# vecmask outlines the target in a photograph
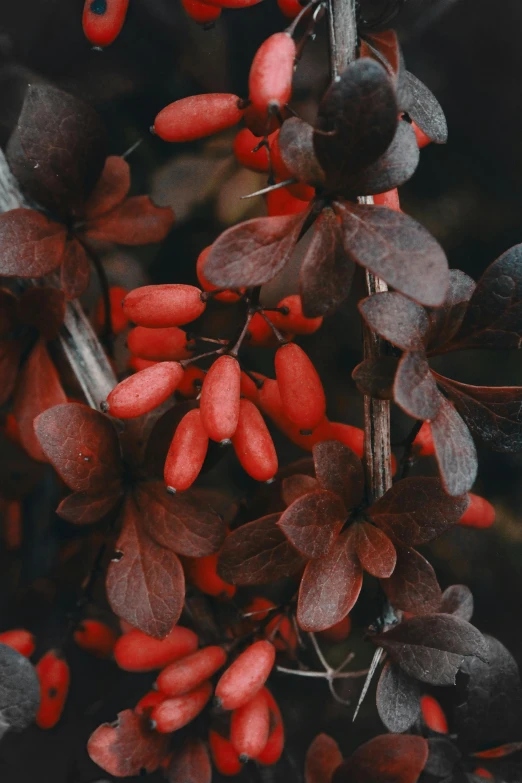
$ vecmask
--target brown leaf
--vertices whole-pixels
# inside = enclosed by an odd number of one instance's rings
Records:
[[[311,476],[303,474],[296,474],[283,479],[281,483],[281,497],[286,506],[290,506],[295,501],[302,496],[308,493],[316,491],[320,488],[316,479]]]
[[[110,489],[106,494],[100,495],[94,495],[83,492],[76,492],[69,495],[61,502],[56,511],[59,516],[74,524],[81,525],[93,524],[109,514],[114,508],[122,496],[122,487],[117,483],[112,491]]]
[[[353,197],[358,193],[366,195],[374,195],[390,191],[402,185],[411,178],[419,163],[420,153],[415,133],[412,126],[404,121],[399,121],[393,141],[385,152],[374,162],[363,169],[348,176],[340,191],[348,197]]]
[[[442,396],[436,384],[424,351],[410,351],[403,355],[399,362],[394,382],[393,391],[395,403],[406,413],[413,418],[430,421],[435,418],[442,404]]]
[[[457,411],[446,399],[441,397],[441,406],[437,415],[430,423],[437,461],[440,469],[441,477],[447,492],[454,496],[468,492],[472,487],[476,478],[478,467],[477,455],[474,443],[468,428]]]
[[[212,773],[212,769],[211,764],[207,750],[202,740],[198,738],[190,738],[179,748],[174,753],[167,772],[167,780],[171,783],[211,783]]]
[[[399,360],[393,356],[384,356],[374,359],[369,359],[365,360],[358,365],[352,373],[352,377],[361,393],[379,399],[390,400],[393,396],[393,383]]]
[[[343,500],[346,509],[352,509],[361,502],[364,490],[364,471],[361,461],[352,450],[338,441],[328,440],[316,444],[313,448],[314,465],[317,478],[322,488],[337,495]]]
[[[475,282],[461,270],[450,269],[450,285],[442,306],[435,308],[427,308],[430,324],[427,339],[427,345],[433,354],[438,354],[448,350],[453,350],[452,340],[459,331],[468,307],[469,301],[475,288]]]
[[[469,588],[464,585],[452,585],[443,592],[441,604],[438,610],[442,613],[451,614],[469,622],[473,614],[474,605],[473,596]]]
[[[402,547],[396,547],[397,561],[393,574],[389,578],[381,580],[382,586],[390,602],[395,608],[421,615],[436,611],[440,605],[442,594],[433,568],[425,558],[413,549]]]
[[[90,758],[107,773],[116,777],[128,777],[140,775],[143,770],[149,773],[154,772],[159,766],[167,754],[169,737],[153,731],[147,727],[145,719],[137,715],[131,710],[126,710],[118,714],[117,725],[105,723],[98,727],[88,740],[87,750]]]
[[[5,337],[16,328],[18,317],[18,312],[19,301],[15,294],[6,288],[0,288],[0,337]]]
[[[126,502],[123,515],[123,527],[116,546],[116,558],[112,560],[108,570],[106,584],[108,600],[114,612],[134,627],[153,637],[161,639],[168,635],[179,618],[183,608],[185,593],[185,583],[183,569],[179,560],[174,553],[158,545],[144,531],[142,525],[141,510],[133,498],[129,497]]]
[[[19,321],[23,324],[37,328],[45,339],[50,340],[56,337],[63,322],[65,311],[65,300],[63,292],[56,288],[48,287],[33,287],[24,291],[19,300],[17,313]]]
[[[407,112],[423,132],[434,142],[440,144],[446,143],[448,135],[448,130],[444,112],[432,92],[416,77],[406,70],[404,74],[405,87],[400,105],[401,110]]]
[[[336,539],[342,527],[346,517],[346,510],[342,501],[335,493],[319,490],[304,495],[293,502],[281,515],[278,526],[296,549],[307,558],[319,558],[328,553]]]
[[[123,157],[117,156],[110,156],[105,161],[104,167],[100,177],[85,206],[84,217],[90,221],[108,212],[119,205],[126,197],[130,189],[131,182],[129,165]]]
[[[392,734],[375,737],[357,749],[353,755],[338,769],[333,779],[333,783],[416,783],[426,763],[428,756],[428,743],[423,737],[410,735]]]
[[[417,681],[410,677],[398,666],[390,661],[386,661],[377,685],[376,702],[379,716],[389,732],[401,733],[409,730],[418,717],[421,709],[420,700],[420,690]]]
[[[314,130],[310,124],[296,117],[291,117],[283,123],[277,139],[280,152],[284,163],[294,177],[303,182],[315,185],[323,185],[325,177],[324,173],[315,155],[313,140]]]
[[[390,577],[394,570],[397,558],[395,548],[388,536],[376,527],[365,522],[357,523],[354,527],[354,542],[355,550],[361,564],[365,571],[374,576],[380,578]]]
[[[42,214],[33,210],[20,208],[8,211],[0,216],[0,274],[7,277],[16,276],[24,278],[35,277],[42,277],[60,266],[65,248],[66,236],[65,228]]]
[[[223,232],[213,244],[205,265],[204,272],[206,278],[219,287],[230,288],[259,285],[267,282],[282,270],[291,256],[307,214],[301,213],[297,215],[291,215],[255,218],[232,227]]]
[[[90,263],[86,251],[79,241],[73,237],[67,241],[60,271],[60,284],[68,299],[71,300],[79,297],[85,292],[89,284],[90,278]]]
[[[343,760],[341,752],[336,742],[329,736],[323,733],[316,736],[307,751],[305,762],[305,783],[330,783],[333,773],[341,764]]]
[[[99,241],[115,243],[131,246],[136,246],[160,242],[165,238],[173,226],[175,218],[170,207],[157,207],[148,196],[136,196],[127,199],[108,213],[88,223],[85,232],[87,238]]]
[[[392,344],[405,351],[415,351],[422,350],[429,327],[429,320],[425,309],[414,302],[395,292],[383,292],[372,295],[361,301],[358,307],[366,322],[371,329]]]

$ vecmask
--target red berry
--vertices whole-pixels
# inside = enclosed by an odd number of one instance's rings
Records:
[[[326,401],[321,381],[311,361],[302,349],[294,343],[290,343],[278,349],[275,356],[275,369],[284,413],[302,430],[311,431],[324,419],[326,408]]]
[[[34,635],[24,629],[14,629],[0,633],[0,643],[9,647],[15,650],[25,657],[30,657],[33,653],[35,649]]]
[[[107,658],[112,655],[116,641],[116,635],[112,629],[104,623],[93,619],[85,619],[76,630],[73,635],[75,641],[80,648],[100,658]]]
[[[488,780],[494,780],[494,777],[487,769],[479,767],[475,769],[473,775],[478,776]]]
[[[53,728],[59,720],[65,704],[69,688],[70,676],[68,664],[54,649],[44,655],[35,667],[40,683],[40,706],[36,718],[37,725],[43,729]]]
[[[274,190],[268,193],[266,197],[267,209],[268,215],[272,216],[298,214],[305,211],[308,207],[307,202],[295,197],[286,187]]]
[[[164,284],[146,286],[135,289],[124,298],[123,308],[129,320],[142,326],[154,328],[161,327],[180,326],[195,320],[204,312],[206,304],[201,298],[201,290],[194,286],[182,284]]]
[[[252,378],[244,372],[242,370],[241,375],[240,392],[241,396],[251,400],[252,402],[257,400],[259,390],[256,384]]]
[[[201,390],[203,381],[206,373],[195,365],[189,365],[185,370],[182,380],[178,386],[176,391],[184,398],[193,399],[197,397]]]
[[[217,20],[221,14],[221,8],[202,2],[199,0],[182,0],[182,6],[189,17],[200,24],[208,24]]]
[[[214,763],[219,773],[226,776],[233,776],[240,773],[243,765],[240,760],[237,752],[230,741],[212,729],[209,732],[209,743]]]
[[[350,425],[338,422],[330,422],[328,429],[328,436],[323,438],[336,440],[351,448],[360,459],[364,456],[364,431],[360,428]]]
[[[397,211],[401,211],[399,197],[397,188],[393,190],[379,194],[378,194],[373,197],[375,205],[385,206],[389,208]]]
[[[273,379],[265,378],[262,388],[258,392],[257,404],[264,414],[268,416],[285,435],[292,442],[307,451],[311,451],[314,444],[320,440],[329,439],[329,423],[326,417],[311,435],[302,435],[299,430],[298,426],[288,418],[283,408],[280,392],[277,381]],[[327,434],[324,434],[326,424],[328,428]]]
[[[234,94],[216,93],[211,93],[192,96],[173,102],[163,109],[156,117],[154,124],[154,132],[164,140],[171,142],[185,142],[205,137],[236,125],[241,119],[243,115],[243,109],[239,108],[241,104],[240,98]]]
[[[237,134],[234,141],[233,150],[235,156],[239,163],[245,167],[255,171],[264,173],[269,171],[270,163],[267,145],[263,144],[259,147],[260,141],[248,128],[243,128]]]
[[[191,583],[205,594],[217,597],[222,596],[232,598],[237,590],[236,586],[226,583],[217,573],[218,555],[214,554],[200,558],[186,558],[184,562],[186,567],[187,575]]]
[[[273,330],[270,325],[261,314],[258,312],[254,314],[249,323],[246,338],[248,344],[257,347],[274,347],[279,344]]]
[[[421,149],[430,144],[432,141],[429,136],[428,137],[415,122],[412,122],[412,126],[415,133],[416,138],[418,147]]]
[[[244,116],[244,121],[246,126],[255,136],[260,138],[269,136],[279,128],[281,123],[278,117],[274,114],[267,114],[266,110],[260,110],[255,106],[251,104],[245,109]],[[285,111],[281,110],[279,113],[284,116]]]
[[[284,15],[289,18],[294,18],[303,10],[303,5],[297,0],[277,0],[279,8]]]
[[[447,734],[448,732],[448,724],[444,713],[440,705],[436,699],[428,695],[421,696],[421,710],[423,719],[427,726],[435,732]]]
[[[117,38],[124,24],[128,6],[129,0],[86,0],[84,7],[82,23],[85,36],[94,46],[105,47],[109,45]]]
[[[231,664],[221,677],[216,687],[215,695],[224,710],[234,710],[244,705],[254,697],[263,687],[272,669],[275,659],[275,648],[270,642],[263,640],[251,645]]]
[[[137,357],[131,355],[128,360],[128,367],[138,372],[144,369],[154,366],[157,362],[150,360],[144,359]]]
[[[163,667],[177,659],[196,651],[198,644],[198,638],[194,632],[181,626],[175,626],[169,634],[162,641],[147,635],[138,629],[132,629],[119,638],[115,645],[114,656],[119,667],[127,671],[150,671]]]
[[[435,454],[435,449],[430,422],[424,422],[421,427],[414,441],[414,446],[417,452],[421,456],[431,456]]]
[[[269,708],[272,728],[266,745],[262,752],[257,756],[256,760],[265,765],[272,765],[276,763],[281,756],[284,746],[285,737],[284,732],[284,727],[281,714],[278,706],[274,698],[268,689],[264,687],[263,691]]]
[[[128,325],[128,319],[122,308],[123,300],[128,293],[127,289],[116,286],[110,288],[109,292],[112,330],[115,335],[119,334],[125,330]],[[104,326],[106,317],[105,310],[105,303],[102,297],[100,298],[96,312],[95,323],[100,328]]]
[[[230,440],[237,430],[240,406],[240,380],[241,371],[238,361],[233,356],[220,356],[208,371],[203,382],[200,400],[201,418],[202,423],[209,437],[214,441],[221,442]]]
[[[301,335],[314,333],[319,329],[323,321],[323,317],[308,318],[303,315],[301,297],[297,294],[285,297],[278,303],[277,308],[280,308],[284,312],[271,311],[267,311],[267,315],[276,328],[283,332],[290,332]]]
[[[268,38],[257,51],[252,64],[249,77],[249,96],[254,108],[261,112],[267,112],[272,109],[278,109],[285,106],[291,96],[294,65],[296,54],[296,44],[288,33],[276,33]]]
[[[177,696],[187,693],[209,678],[225,664],[227,655],[223,648],[218,646],[209,646],[195,652],[167,666],[158,676],[157,685],[161,692],[170,696]]]
[[[241,761],[246,761],[251,758],[256,758],[264,749],[269,738],[270,716],[267,701],[263,690],[260,690],[253,698],[241,707],[233,711],[231,720],[230,739],[235,749],[238,753]]]
[[[138,715],[150,715],[152,709],[161,703],[165,698],[165,694],[158,691],[151,690],[141,698],[134,709],[134,712]]]
[[[487,528],[492,526],[495,520],[495,509],[493,505],[484,498],[469,492],[469,498],[470,502],[467,509],[459,521],[460,525],[468,526],[478,528]]]
[[[294,628],[289,618],[283,614],[274,612],[271,616],[272,619],[264,626],[264,632],[267,638],[272,641],[277,650],[285,651],[294,650],[297,644],[297,636]],[[245,609],[246,614],[254,613],[248,619],[255,625],[268,617],[268,610],[275,608],[275,604],[271,601],[258,595]]]
[[[107,410],[113,417],[125,419],[137,417],[149,412],[160,405],[175,391],[183,376],[183,369],[178,362],[158,362],[152,366],[136,373],[118,384],[107,397]]]
[[[241,399],[238,425],[232,440],[235,452],[244,470],[253,478],[259,481],[270,481],[275,475],[278,468],[278,459],[272,439],[262,416],[258,409],[250,400]]]
[[[187,335],[185,331],[176,326],[168,327],[152,328],[137,326],[129,331],[127,342],[128,348],[135,356],[156,362],[167,361],[177,361],[189,358],[193,353],[187,349]]]
[[[345,640],[349,636],[351,629],[351,621],[348,615],[337,623],[329,628],[319,632],[321,637],[322,638],[331,643],[339,643]]]
[[[177,427],[167,455],[164,471],[164,480],[169,490],[182,491],[188,489],[199,475],[207,453],[209,439],[206,431],[202,424],[200,410],[195,408],[184,415]]]
[[[151,711],[151,720],[155,722],[155,727],[158,732],[163,733],[171,733],[185,726],[193,720],[202,710],[212,695],[212,684],[206,681],[190,692],[180,696],[165,699]]]
[[[207,280],[204,274],[204,267],[212,246],[207,246],[200,254],[196,263],[196,273],[200,284],[203,290],[207,292],[217,291],[218,287],[214,285]],[[227,303],[237,302],[241,296],[241,294],[231,290],[226,290],[212,296],[215,300]]]

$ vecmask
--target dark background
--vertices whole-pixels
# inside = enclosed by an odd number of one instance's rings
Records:
[[[259,43],[286,25],[273,0],[244,11],[226,12],[213,30],[203,31],[185,17],[178,0],[131,0],[127,23],[117,42],[103,53],[92,51],[81,31],[82,0],[2,0],[0,7],[0,144],[5,144],[21,106],[26,84],[44,79],[95,104],[109,127],[110,153],[121,154],[139,139],[142,143],[130,156],[134,192],[150,192],[160,202],[174,205],[179,222],[163,246],[107,255],[106,265],[112,281],[131,287],[144,282],[195,282],[194,264],[198,254],[225,226],[264,211],[262,201],[241,202],[238,197],[263,185],[259,176],[239,169],[231,157],[232,133],[195,145],[168,145],[148,133],[156,113],[172,100],[197,92],[230,91],[245,95],[249,65]],[[477,279],[489,263],[510,246],[522,241],[522,49],[520,45],[522,6],[517,0],[458,0],[428,26],[405,23],[402,33],[407,67],[431,87],[448,115],[449,144],[424,150],[417,174],[400,192],[404,209],[425,224],[444,246],[452,267],[459,267]],[[433,545],[429,553],[443,587],[453,583],[469,584],[476,598],[475,625],[501,639],[520,662],[522,655],[520,596],[522,592],[522,458],[482,451],[477,491],[497,505],[497,522],[489,532],[458,527]],[[152,678],[118,673],[112,663],[96,663],[79,651],[71,651],[72,689],[62,722],[50,733],[32,729],[20,736],[7,736],[0,747],[0,780],[4,783],[87,783],[108,778],[89,761],[85,749],[86,738],[98,724],[137,702]],[[0,630],[25,622],[44,644],[69,597],[54,593],[42,615],[29,586],[45,578],[58,548],[72,533],[52,515],[56,502],[54,482],[47,476],[25,503],[26,523],[32,542],[20,571],[2,556]],[[274,686],[283,706],[290,748],[277,778],[301,780],[303,751],[318,730],[330,731],[347,751],[382,730],[370,696],[357,723],[352,727],[351,711],[332,702],[325,683],[278,678]],[[360,357],[360,334],[352,303],[303,344],[317,364],[329,392],[329,418],[361,426],[361,402],[349,375]],[[461,381],[492,385],[522,384],[522,368],[518,354],[475,352],[444,359],[444,372]],[[306,117],[313,117],[313,105],[327,81],[324,37],[309,46],[296,78],[295,105]],[[348,645],[358,652],[357,667],[366,665],[371,651],[356,631]],[[252,352],[252,367],[271,374],[271,355]],[[367,624],[372,586],[354,615]],[[398,415],[394,419],[394,437],[399,441],[409,424]],[[251,770],[248,779],[270,783],[273,772]],[[242,482],[230,458],[220,470]],[[278,440],[285,461],[300,455]],[[291,289],[292,280],[279,281],[274,296]],[[450,705],[452,694],[439,688],[438,698]],[[12,573],[22,574],[15,597]],[[97,294],[95,289],[85,301],[89,307]],[[425,463],[419,469],[433,471],[435,466]]]

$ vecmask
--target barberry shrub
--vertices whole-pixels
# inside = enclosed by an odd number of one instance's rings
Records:
[[[475,581],[479,620],[495,588],[490,570],[472,579],[481,546],[503,546],[495,509],[513,541],[520,534],[479,460],[482,446],[510,456],[522,452],[522,388],[510,384],[511,363],[491,379],[454,376],[472,352],[514,352],[522,346],[522,244],[506,249],[481,275],[451,269],[442,246],[420,222],[402,211],[399,190],[416,172],[422,148],[448,140],[445,114],[431,91],[407,67],[397,32],[432,16],[436,3],[396,0],[278,0],[277,17],[262,7],[264,37],[250,54],[245,78],[227,84],[209,77],[206,91],[169,89],[169,104],[146,100],[151,150],[174,159],[186,199],[205,223],[196,244],[186,240],[188,207],[176,227],[173,210],[145,195],[129,195],[136,152],[108,154],[120,142],[109,111],[109,132],[95,107],[44,79],[30,82],[0,165],[0,412],[2,460],[0,498],[3,586],[0,640],[0,762],[22,782],[45,733],[58,739],[64,765],[44,770],[53,783],[148,776],[171,783],[204,783],[240,774],[243,781],[293,779],[313,783],[519,783],[522,778],[522,686],[515,658],[501,642],[472,623],[475,597],[465,581]],[[138,5],[134,0],[87,0],[77,20],[94,49],[125,47]],[[199,57],[206,48],[194,25],[213,36],[230,11],[247,9],[259,0],[181,0]],[[191,185],[216,149],[220,158],[216,184]],[[356,353],[342,350],[346,324],[361,336]],[[125,256],[117,246],[144,247],[139,256]],[[313,71],[313,88],[303,102],[303,84]],[[237,207],[237,189],[253,207]],[[216,214],[208,209],[218,189]],[[191,164],[178,165],[185,149]],[[190,269],[177,261],[190,255]]]

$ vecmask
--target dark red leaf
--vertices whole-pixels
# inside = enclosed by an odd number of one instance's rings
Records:
[[[354,526],[355,534],[355,550],[361,564],[365,571],[379,578],[385,578],[390,577],[394,570],[397,558],[395,548],[388,536],[376,527],[365,522],[358,523]]]
[[[351,449],[345,446],[338,441],[328,440],[314,445],[313,450],[314,465],[318,481],[322,488],[339,496],[343,501],[346,509],[354,508],[361,502],[364,490],[364,471],[361,461]]]
[[[116,505],[122,496],[123,490],[122,486],[116,483],[113,490],[101,495],[93,495],[83,492],[75,492],[66,497],[60,504],[57,509],[56,513],[60,516],[73,524],[82,525],[92,524],[104,518]]]
[[[60,272],[60,284],[68,299],[73,299],[82,295],[86,290],[88,286],[90,278],[90,264],[89,259],[84,248],[78,240],[73,237],[67,241]]]
[[[333,773],[341,764],[343,760],[340,750],[336,742],[329,736],[323,733],[315,737],[306,754],[305,765],[305,783],[330,783]]]
[[[416,545],[425,543],[437,537],[458,522],[469,504],[469,499],[466,494],[459,497],[448,496],[438,478],[426,477],[409,477],[395,483],[382,498],[375,502],[369,511],[373,521],[394,539],[408,545]]]
[[[233,531],[226,539],[219,558],[218,572],[224,580],[233,584],[265,584],[292,575],[304,566],[306,561],[289,542],[277,525],[280,514],[272,514],[239,527]]]
[[[442,304],[449,284],[449,274],[447,260],[441,247],[431,235],[418,223],[403,213],[383,207],[335,202],[335,210],[341,217],[345,251],[358,263],[373,272],[398,291],[422,304],[436,306]]]
[[[58,373],[50,358],[44,340],[39,340],[22,368],[15,390],[13,411],[17,422],[21,444],[34,460],[47,462],[46,456],[41,447],[34,428],[34,422],[37,416],[48,409],[66,402],[66,395],[62,387]]]
[[[173,226],[175,218],[171,208],[156,206],[148,196],[137,196],[128,199],[105,215],[89,222],[86,228],[86,235],[88,239],[131,246],[143,245],[162,241],[167,235]]]
[[[473,614],[474,605],[473,596],[469,588],[464,585],[452,585],[443,592],[441,604],[439,610],[441,613],[452,614],[466,621],[470,621]]]
[[[111,156],[106,159],[102,173],[85,206],[84,215],[87,220],[91,220],[108,212],[119,205],[126,197],[131,184],[129,163],[122,157],[116,156]]]
[[[435,447],[436,456],[444,486],[449,494],[454,496],[463,494],[471,489],[475,481],[478,467],[477,455],[474,443],[468,428],[457,411],[446,399],[441,397],[441,406],[437,415],[430,423],[432,435]]]
[[[382,292],[368,297],[360,302],[358,307],[369,327],[375,332],[394,345],[405,351],[417,351],[423,349],[424,343],[429,327],[429,320],[425,309],[417,304],[398,293],[390,292]]]
[[[307,213],[301,213],[297,215],[255,218],[236,225],[223,232],[213,244],[205,265],[204,272],[206,278],[219,287],[228,288],[259,285],[268,282],[285,266],[291,255],[297,241]]]
[[[391,29],[378,33],[365,34],[364,39],[361,43],[361,56],[369,56],[381,63],[386,69],[394,81],[401,67],[401,54],[400,47],[397,35],[395,31]]]
[[[346,510],[342,501],[335,493],[319,490],[302,496],[296,500],[281,515],[278,526],[296,549],[307,558],[320,558],[329,552],[341,529],[346,518]]]
[[[147,634],[161,639],[168,635],[179,618],[183,608],[185,593],[185,583],[183,569],[179,560],[173,552],[160,546],[150,538],[143,529],[142,511],[132,496],[126,500],[123,516],[123,527],[116,546],[116,555],[109,566],[106,583],[108,600],[114,612],[133,626]]]
[[[0,376],[2,380],[0,387],[0,405],[2,405],[8,400],[12,393],[14,388],[18,372],[21,347],[17,340],[4,339],[0,341]]]
[[[168,493],[162,481],[140,482],[135,492],[136,502],[141,511],[143,528],[154,541],[161,546],[179,554],[191,557],[203,557],[218,551],[225,537],[225,526],[221,517],[212,511],[204,499],[198,499],[196,492],[188,491],[174,495]]]
[[[345,617],[357,601],[362,585],[362,569],[353,547],[353,534],[351,528],[338,538],[328,555],[308,562],[302,578],[298,600],[297,619],[301,628],[306,631],[320,631],[329,628]]]
[[[92,108],[82,101],[48,84],[36,83],[28,87],[17,126],[9,141],[7,156],[12,171],[26,195],[52,212],[62,215],[79,214],[87,197],[101,174],[106,155],[106,133],[100,118]]]
[[[333,783],[416,783],[425,765],[428,755],[428,743],[423,737],[410,735],[393,734],[378,736],[359,747],[352,756],[337,771],[333,779]]]
[[[410,677],[398,666],[389,660],[383,668],[377,685],[376,702],[379,716],[389,732],[402,733],[408,730],[413,725],[420,713],[420,690],[417,681]]]
[[[475,288],[475,282],[461,270],[454,269],[450,271],[450,285],[442,307],[427,309],[430,323],[427,339],[427,345],[433,354],[442,353],[446,350],[453,350],[452,340],[459,330],[468,307],[469,301]]]
[[[400,103],[401,110],[407,112],[423,132],[434,142],[440,144],[446,143],[448,135],[448,129],[444,113],[439,103],[431,91],[416,77],[411,73],[405,70],[404,74],[405,88],[402,92],[402,99]]]
[[[330,207],[325,207],[314,225],[311,240],[305,251],[300,270],[299,281],[303,310],[306,317],[315,317],[327,315],[336,310],[347,297],[350,291],[355,267],[354,260],[344,252],[341,229],[335,213]]]
[[[393,393],[393,383],[399,360],[393,356],[385,356],[375,359],[367,359],[360,363],[352,372],[352,376],[360,392],[379,399],[392,399]]]
[[[18,303],[18,319],[23,324],[37,328],[45,339],[50,340],[56,337],[63,322],[65,311],[65,300],[63,292],[56,288],[46,287],[32,287],[23,292]]]
[[[435,418],[442,404],[442,396],[436,384],[424,351],[420,350],[405,353],[399,362],[393,388],[394,399],[396,403],[406,413],[413,418],[430,421]]]
[[[393,574],[388,578],[381,581],[382,586],[390,602],[395,608],[421,615],[436,611],[440,605],[441,599],[441,592],[435,572],[427,560],[415,550],[401,546],[396,548],[397,560]]]
[[[207,750],[202,740],[197,738],[190,738],[179,748],[174,753],[167,772],[167,780],[171,783],[211,783],[212,773],[212,769],[211,764]]]
[[[304,474],[296,474],[287,478],[283,479],[281,486],[281,496],[286,506],[290,506],[297,499],[306,494],[320,489],[317,479]]]
[[[73,491],[100,494],[121,477],[122,467],[117,436],[111,421],[108,417],[83,405],[74,403],[64,403],[40,414],[35,422],[35,432],[45,455],[55,468],[63,480]]]
[[[16,327],[18,319],[18,300],[14,293],[6,288],[0,288],[0,337],[2,338],[6,336]]]
[[[431,614],[420,617],[414,617],[393,627],[389,631],[374,637],[374,642],[382,646],[392,659],[410,676],[423,682],[435,685],[453,685],[458,671],[467,656],[477,656],[484,660],[487,660],[487,646],[483,637],[478,630],[467,622],[452,615],[442,614]]]
[[[128,777],[141,775],[142,769],[149,773],[154,772],[168,753],[168,736],[154,731],[147,727],[147,721],[141,716],[136,715],[132,710],[126,710],[118,714],[118,720],[116,725],[106,723],[99,726],[89,739],[87,748],[90,758],[107,773],[116,777]]]
[[[284,163],[294,177],[301,181],[320,186],[324,181],[324,173],[315,155],[313,141],[314,129],[310,124],[296,117],[292,117],[283,123],[278,136],[278,146]]]
[[[7,277],[16,276],[24,278],[41,277],[56,269],[61,263],[65,247],[66,237],[66,232],[64,227],[36,211],[22,208],[8,211],[0,216],[0,274]]]

